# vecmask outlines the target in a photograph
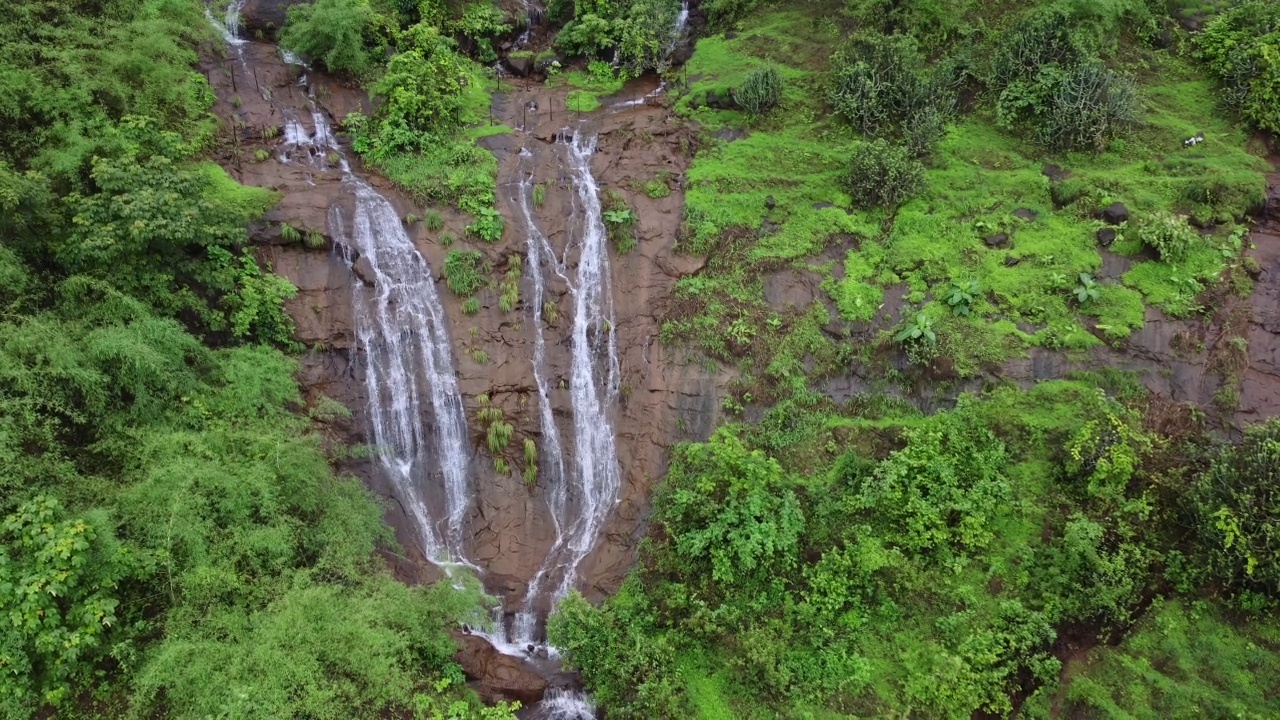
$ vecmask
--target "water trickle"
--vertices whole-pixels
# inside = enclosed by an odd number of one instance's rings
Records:
[[[683,38],[687,30],[690,11],[689,4],[689,0],[682,0],[681,10],[678,14],[675,22],[674,33],[678,38]]]

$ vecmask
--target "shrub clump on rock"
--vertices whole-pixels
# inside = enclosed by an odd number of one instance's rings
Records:
[[[752,71],[734,94],[736,101],[744,110],[753,115],[762,115],[774,108],[780,102],[782,95],[782,81],[781,74],[775,66],[766,65]]]
[[[846,189],[852,197],[855,206],[866,208],[883,207],[892,209],[923,191],[925,180],[925,170],[923,165],[906,147],[892,144],[882,139],[857,144],[852,151],[845,180]]]

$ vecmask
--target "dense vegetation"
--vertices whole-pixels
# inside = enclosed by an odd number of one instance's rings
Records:
[[[738,378],[723,409],[740,420],[674,450],[636,567],[618,594],[597,608],[572,594],[550,621],[550,635],[612,718],[931,717],[1272,717],[1280,715],[1280,421],[1270,420],[1229,441],[1218,431],[1239,380],[1228,368],[1219,408],[1189,408],[1153,396],[1122,372],[1085,372],[1025,389],[992,386],[928,414],[895,396],[986,374],[1035,347],[1082,355],[1130,337],[1154,308],[1176,317],[1211,317],[1211,298],[1252,292],[1246,228],[1265,191],[1255,130],[1280,131],[1280,10],[1265,0],[1195,3],[1178,0],[818,0],[704,0],[705,37],[671,89],[676,112],[702,129],[687,180],[680,250],[708,257],[705,270],[680,279],[662,339],[734,368]],[[394,545],[377,503],[357,480],[334,473],[325,426],[345,409],[322,397],[303,401],[295,382],[293,326],[282,305],[296,290],[258,262],[245,227],[278,199],[270,192],[240,186],[206,158],[216,149],[211,90],[195,66],[198,51],[219,53],[198,0],[27,0],[0,17],[0,713],[6,717],[510,718],[511,707],[484,708],[464,686],[448,628],[475,619],[482,593],[468,582],[409,588],[393,579],[377,553]],[[505,226],[495,207],[496,159],[474,141],[509,128],[485,125],[498,52],[528,21],[482,1],[322,0],[292,7],[277,40],[310,60],[369,87],[377,109],[344,119],[353,148],[426,207],[425,227],[448,246],[442,215],[452,207],[468,216],[467,240],[497,243]],[[565,108],[588,113],[632,75],[669,69],[678,43],[675,0],[549,0],[537,71],[550,86],[571,85]],[[483,253],[464,247],[447,254],[443,281],[472,313],[493,269]],[[800,308],[769,305],[764,281],[791,273],[817,277],[823,296]],[[635,246],[635,210],[616,192],[602,199],[611,240],[620,254]],[[480,395],[487,446],[504,469],[513,426]],[[871,390],[836,403],[819,384],[857,367]],[[520,256],[505,258],[501,309],[519,304]],[[1126,204],[1109,248],[1098,247],[1101,209]],[[1123,272],[1104,277],[1104,252],[1130,257]],[[524,440],[525,477],[536,475],[537,445]],[[1219,338],[1238,354],[1247,337]]]
[[[702,5],[711,24],[679,80],[677,110],[703,129],[687,181],[683,250],[708,257],[705,271],[680,279],[663,338],[735,369],[740,379],[723,409],[757,419],[721,427],[710,440],[680,445],[655,496],[652,524],[637,566],[619,593],[598,608],[571,597],[551,620],[550,632],[612,717],[1270,717],[1280,713],[1276,490],[1280,427],[1273,419],[1233,443],[1218,438],[1215,419],[1233,409],[1230,391],[1215,408],[1190,408],[1153,397],[1129,375],[1109,372],[961,396],[953,408],[930,414],[881,393],[946,398],[958,378],[1000,376],[1002,363],[1041,347],[1087,362],[1090,348],[1120,343],[1143,325],[1150,306],[1177,317],[1212,317],[1207,298],[1252,292],[1245,229],[1263,198],[1264,147],[1248,134],[1268,126],[1274,108],[1274,3],[1239,2],[1228,8],[1172,2],[936,2],[930,0],[781,3],[720,0]],[[801,307],[769,304],[765,288],[795,276],[821,278],[823,296]],[[852,366],[866,390],[840,403],[823,392],[824,380],[846,376]],[[1102,210],[1119,201],[1129,210],[1104,248]],[[1104,253],[1133,257],[1122,274],[1104,276]],[[1204,32],[1188,34],[1177,19],[1201,22]]]
[[[194,66],[198,43],[212,39],[200,4],[189,0],[108,1],[35,0],[7,6],[0,28],[0,716],[313,718],[509,716],[503,707],[484,712],[465,688],[447,629],[477,608],[478,591],[407,587],[393,579],[374,550],[393,545],[379,506],[357,480],[333,474],[315,429],[344,409],[331,401],[304,406],[293,378],[292,325],[281,304],[295,289],[258,265],[245,225],[276,201],[269,192],[239,186],[216,166],[200,159],[213,144],[212,93]]]

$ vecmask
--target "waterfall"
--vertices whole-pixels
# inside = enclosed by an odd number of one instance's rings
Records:
[[[571,350],[572,361],[570,383],[574,432],[574,481],[572,489],[578,512],[566,530],[568,556],[564,575],[554,598],[563,598],[572,587],[580,564],[594,547],[607,516],[617,500],[621,481],[610,411],[616,404],[619,376],[607,236],[603,221],[598,187],[590,167],[590,160],[595,150],[596,138],[578,130],[573,135],[567,151],[582,219],[576,282],[569,285],[574,304]],[[597,378],[596,359],[602,355],[603,377]]]
[[[681,9],[676,18],[674,30],[674,34],[678,39],[682,39],[687,30],[690,9],[688,0],[682,0]]]
[[[219,32],[229,46],[236,49],[237,54],[241,54],[239,48],[247,42],[239,36],[240,24],[240,14],[243,8],[247,4],[247,0],[230,0],[221,20],[217,20],[209,6],[205,6],[205,16],[209,21]]]
[[[558,688],[549,688],[543,700],[538,706],[538,712],[535,716],[542,720],[595,720],[594,706],[589,697],[580,692]]]
[[[545,295],[544,262],[563,277],[563,268],[557,265],[554,253],[547,239],[538,229],[531,213],[532,175],[524,172],[523,161],[531,154],[523,149],[517,198],[526,229],[526,264],[533,283],[531,302],[533,315],[534,343],[533,369],[538,396],[540,428],[542,437],[541,468],[550,490],[548,501],[556,537],[547,558],[554,558],[560,551],[564,542],[564,529],[561,521],[565,514],[566,500],[565,474],[563,452],[549,397],[545,368],[546,341],[542,325]],[[514,643],[527,644],[534,640],[536,617],[533,605],[540,594],[549,567],[545,561],[530,582],[521,608],[517,611],[511,634]]]
[[[354,202],[350,219],[337,203],[329,208],[328,223],[334,242],[354,274],[358,263],[362,274],[372,278],[372,288],[357,280],[353,286],[355,334],[366,361],[365,385],[368,397],[370,427],[376,462],[395,488],[397,499],[413,523],[426,558],[441,565],[467,564],[462,554],[461,525],[470,506],[469,461],[465,415],[453,366],[445,313],[439,299],[430,267],[411,241],[392,203],[352,172],[325,113],[317,106],[309,89],[308,96],[312,127],[311,132],[286,108],[281,162],[291,162],[298,150],[304,151],[307,164],[318,170],[329,169],[327,154],[335,154],[345,190]],[[239,13],[246,0],[233,0],[220,24],[206,8],[207,16],[240,55]],[[428,414],[434,422],[435,434],[428,435],[423,425]]]
[[[445,564],[461,558],[461,525],[470,504],[465,417],[452,364],[446,320],[429,267],[408,236],[392,204],[361,179],[347,172],[343,180],[356,198],[350,235],[340,207],[330,209],[330,229],[351,262],[353,250],[374,277],[372,289],[358,282],[353,287],[356,334],[367,361],[365,377],[373,438],[378,464],[395,485],[401,502],[415,521],[426,557]],[[424,404],[429,403],[436,433],[430,440],[423,430]],[[431,484],[433,458],[438,462],[441,482]],[[438,485],[443,488],[443,498],[433,496],[428,485]],[[435,517],[430,508],[443,504],[443,517]]]

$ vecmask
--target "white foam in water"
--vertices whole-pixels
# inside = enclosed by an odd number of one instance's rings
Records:
[[[210,8],[206,5],[205,12],[206,17],[220,33],[229,46],[237,48],[248,41],[239,37],[240,21],[240,14],[248,0],[232,0],[228,5],[221,21],[214,16]]]
[[[595,720],[595,709],[594,704],[586,694],[576,691],[559,688],[548,688],[543,700],[538,706],[539,711],[536,716],[542,720]]]

